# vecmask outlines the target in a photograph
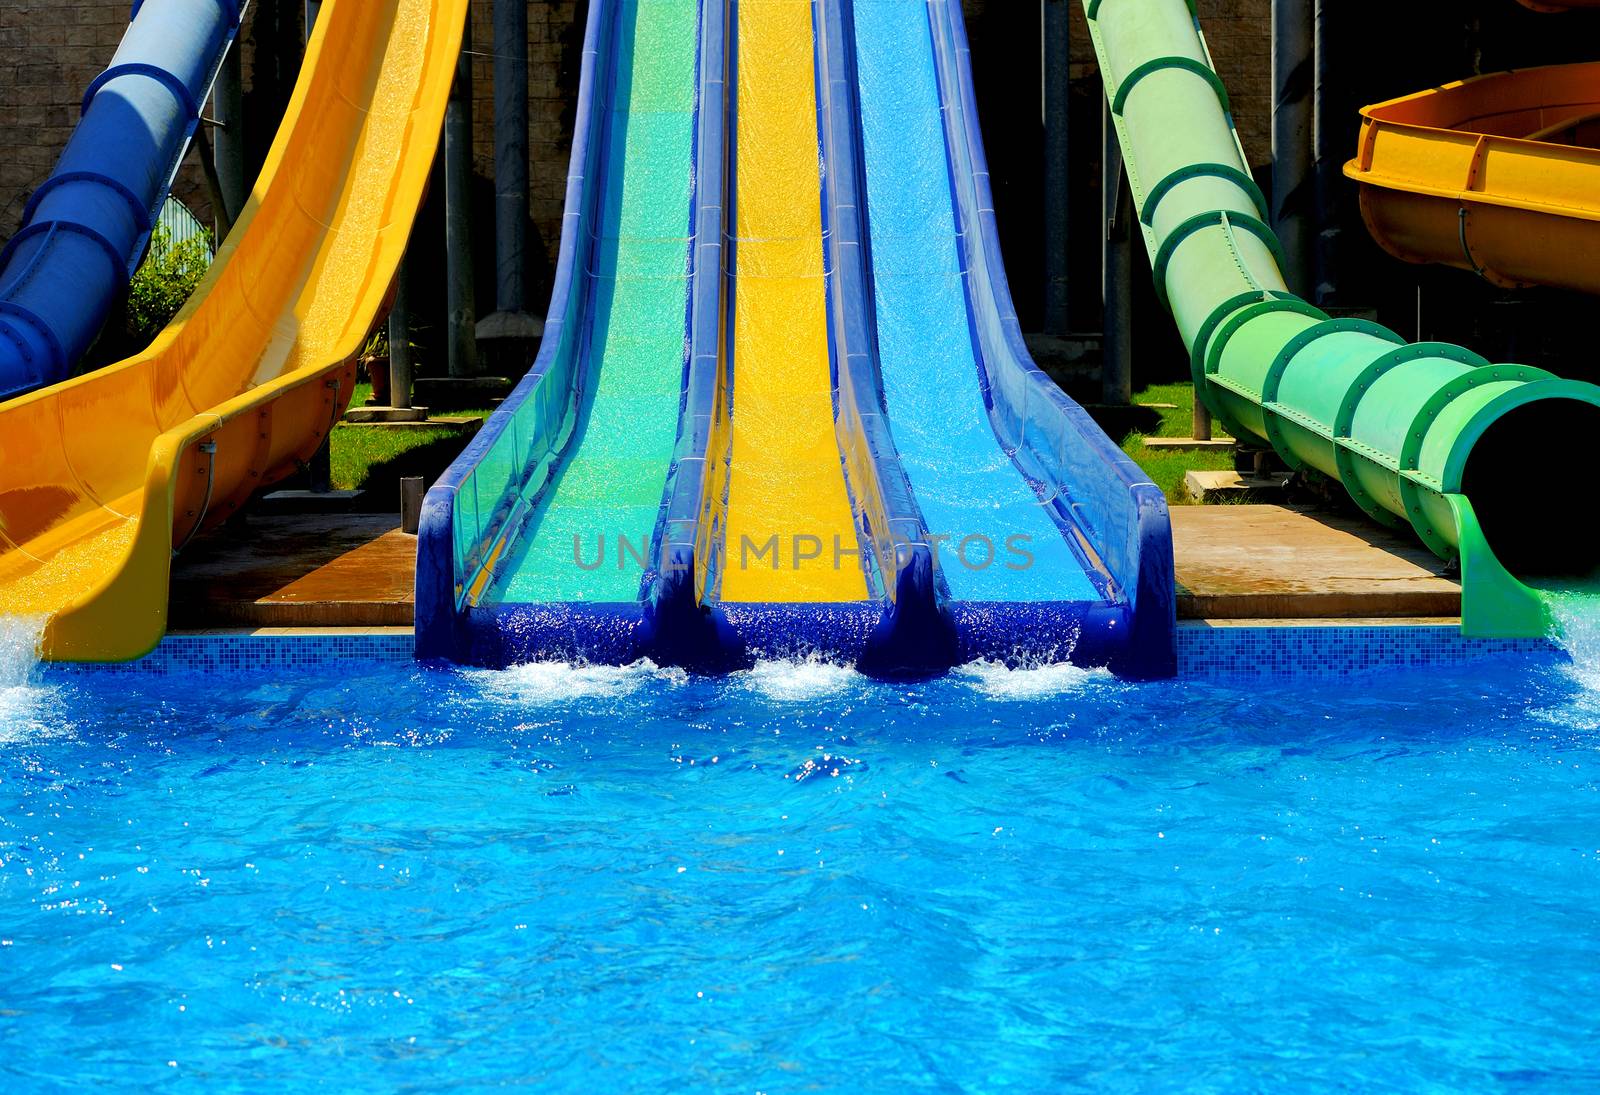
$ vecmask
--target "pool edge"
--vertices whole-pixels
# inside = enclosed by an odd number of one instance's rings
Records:
[[[1178,679],[1233,677],[1275,677],[1342,678],[1375,671],[1453,666],[1488,658],[1562,659],[1565,655],[1553,639],[1493,640],[1462,637],[1457,620],[1442,617],[1392,620],[1183,620],[1177,626]],[[155,674],[187,672],[232,672],[319,667],[331,662],[412,663],[416,660],[413,629],[404,627],[288,628],[211,629],[170,633],[150,655],[132,662],[115,664],[47,663],[43,672],[74,674]]]

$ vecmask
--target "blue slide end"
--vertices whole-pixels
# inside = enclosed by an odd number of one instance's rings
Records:
[[[931,535],[944,546],[936,557],[958,638],[958,659],[1050,660],[1066,656],[1078,663],[1108,665],[1126,677],[1163,677],[1175,672],[1175,593],[1170,524],[1164,496],[1119,447],[1031,359],[1022,338],[1002,259],[970,68],[970,51],[959,1],[823,0],[852,25],[860,94],[860,137],[867,178],[868,243],[882,385],[900,456]]]
[[[141,257],[226,52],[238,35],[242,0],[141,0],[110,67],[91,84],[84,98],[83,115],[54,172],[30,197],[20,232],[0,252],[0,400],[64,380],[92,344]]]

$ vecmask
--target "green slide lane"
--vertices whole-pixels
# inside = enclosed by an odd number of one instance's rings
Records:
[[[637,601],[644,571],[637,557],[619,550],[619,537],[647,557],[675,444],[686,347],[697,72],[698,0],[625,0],[619,13],[617,67],[611,99],[601,213],[588,290],[593,294],[585,377],[588,388],[569,460],[535,517],[536,527],[518,540],[517,555],[502,570],[491,599],[516,603]]]
[[[1463,347],[1439,343],[1413,344],[1373,322],[1332,318],[1288,292],[1280,270],[1281,245],[1266,223],[1266,202],[1253,182],[1190,0],[1083,0],[1157,284],[1189,348],[1197,394],[1235,437],[1270,444],[1290,466],[1331,476],[1376,521],[1412,529],[1440,557],[1461,561],[1464,633],[1477,636],[1536,637],[1549,633],[1545,600],[1517,576],[1586,574],[1600,559],[1594,537],[1573,533],[1569,522],[1588,505],[1577,496],[1570,470],[1588,464],[1587,441],[1600,430],[1600,389],[1525,366],[1492,364]],[[1528,471],[1529,454],[1537,453],[1539,469]]]

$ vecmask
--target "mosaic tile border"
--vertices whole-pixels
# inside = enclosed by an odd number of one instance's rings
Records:
[[[1551,640],[1487,640],[1462,638],[1457,624],[1412,622],[1347,624],[1337,622],[1251,623],[1182,621],[1177,630],[1178,677],[1189,678],[1240,676],[1341,678],[1377,670],[1456,665],[1487,657],[1508,656],[1557,658],[1565,656]],[[407,628],[365,629],[275,629],[178,633],[167,636],[150,656],[125,664],[56,664],[46,672],[123,674],[254,671],[322,667],[329,663],[374,662],[397,664],[410,662],[414,655],[414,634]]]
[[[233,672],[322,667],[331,662],[411,662],[414,657],[414,636],[410,628],[376,628],[347,630],[273,629],[250,631],[212,631],[169,634],[150,655],[132,662],[116,664],[51,664],[45,672],[113,674],[166,674],[196,672]]]
[[[1475,639],[1463,637],[1456,622],[1347,624],[1336,623],[1242,624],[1183,620],[1177,630],[1178,677],[1218,677],[1229,676],[1341,678],[1374,671],[1457,665],[1485,658],[1510,656],[1558,659],[1566,656],[1550,639]]]

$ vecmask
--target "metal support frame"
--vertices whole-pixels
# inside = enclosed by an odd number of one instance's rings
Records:
[[[1132,261],[1133,216],[1131,193],[1126,185],[1122,149],[1108,107],[1103,116],[1102,155],[1102,183],[1104,231],[1102,247],[1102,290],[1105,314],[1102,371],[1102,403],[1109,405],[1128,405],[1132,400]]]
[[[1045,288],[1044,333],[1062,337],[1070,331],[1069,306],[1069,214],[1070,158],[1069,125],[1071,28],[1071,0],[1041,0],[1043,28],[1042,72],[1045,173]]]
[[[1315,195],[1313,130],[1314,114],[1314,0],[1272,0],[1272,170],[1271,217],[1273,230],[1282,242],[1288,266],[1283,272],[1289,288],[1301,296],[1310,295],[1314,241]]]

